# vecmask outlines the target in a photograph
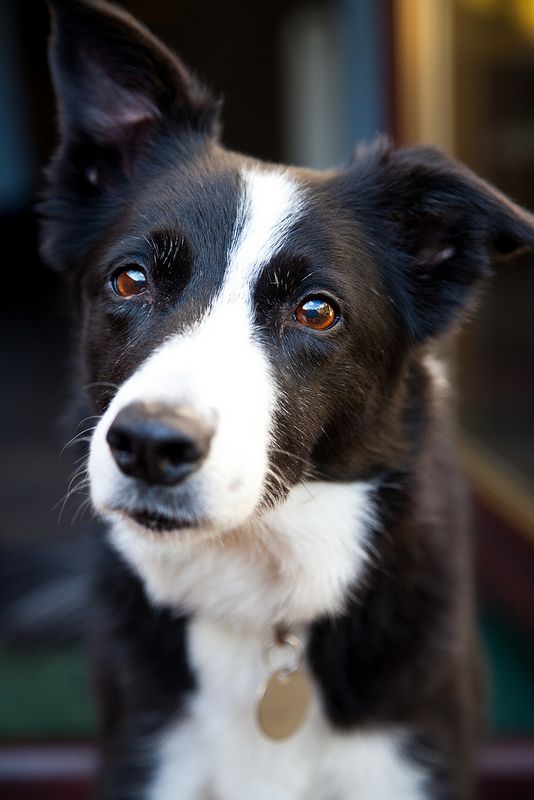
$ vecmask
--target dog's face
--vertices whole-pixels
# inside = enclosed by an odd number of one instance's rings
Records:
[[[141,524],[168,529],[199,527],[222,531],[240,525],[255,512],[276,503],[306,472],[323,476],[330,468],[318,451],[325,436],[339,452],[336,431],[339,426],[355,437],[371,394],[387,384],[390,353],[400,350],[387,332],[395,328],[393,316],[357,233],[323,180],[274,167],[266,167],[226,153],[209,139],[181,161],[172,162],[131,199],[114,234],[86,275],[85,303],[91,322],[85,331],[89,383],[111,382],[119,387],[93,438],[90,465],[94,502],[101,511],[126,511]],[[353,254],[359,248],[363,254],[356,271],[351,269]],[[351,427],[339,419],[350,405]]]
[[[402,334],[356,225],[351,224],[333,188],[322,178],[258,164],[227,153],[209,140],[181,161],[172,162],[130,198],[113,234],[101,248],[84,277],[84,314],[91,319],[84,332],[88,366],[88,382],[95,385],[94,397],[102,402],[101,384],[119,387],[94,435],[90,463],[93,496],[97,509],[128,513],[141,524],[159,528],[206,527],[221,531],[241,524],[256,511],[276,503],[304,474],[352,478],[350,463],[328,458],[329,452],[350,453],[348,438],[363,438],[364,423],[379,431],[380,416],[370,419],[379,392],[389,396],[396,377],[396,360],[402,359]]]
[[[166,536],[222,534],[277,506],[302,480],[355,481],[400,464],[411,442],[406,417],[411,391],[408,374],[429,341],[443,333],[471,302],[475,288],[487,272],[491,247],[505,254],[533,238],[530,218],[464,169],[434,151],[418,148],[397,151],[381,143],[358,153],[346,168],[325,174],[257,162],[224,149],[219,142],[218,106],[165,48],[126,15],[100,2],[52,2],[55,22],[51,53],[62,124],[62,142],[51,168],[43,250],[50,262],[75,274],[79,293],[86,385],[101,418],[93,435],[89,466],[95,508],[112,519],[126,520],[134,532],[158,531]]]

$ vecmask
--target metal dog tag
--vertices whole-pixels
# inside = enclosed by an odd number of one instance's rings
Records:
[[[310,706],[312,694],[311,685],[308,677],[302,668],[304,653],[301,641],[294,635],[278,630],[273,641],[264,650],[264,659],[270,676],[260,687],[258,694],[257,716],[259,727],[265,735],[274,740],[282,740],[294,734],[305,720]]]
[[[309,681],[304,671],[299,670],[289,674],[282,672],[275,673],[266,681],[258,703],[257,713],[259,726],[265,735],[274,740],[281,740],[289,737],[301,726],[307,716],[311,699],[311,689]]]

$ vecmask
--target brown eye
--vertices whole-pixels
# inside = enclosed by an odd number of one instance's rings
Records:
[[[144,272],[140,269],[136,267],[132,267],[118,272],[112,279],[112,288],[117,295],[123,298],[130,298],[138,295],[144,292],[147,288],[147,278]]]
[[[298,322],[303,325],[314,330],[323,331],[333,327],[337,320],[338,316],[334,307],[326,298],[319,296],[308,298],[298,306],[295,313],[295,317]]]

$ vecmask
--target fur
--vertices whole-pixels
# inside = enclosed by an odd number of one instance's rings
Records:
[[[463,167],[433,148],[396,148],[383,140],[356,150],[349,165],[323,173],[260,162],[224,148],[220,140],[220,105],[174,55],[125,12],[101,0],[50,0],[53,22],[50,56],[59,109],[61,140],[48,172],[48,188],[42,206],[42,255],[71,280],[80,324],[81,383],[99,420],[92,438],[88,464],[94,508],[108,521],[109,539],[100,543],[95,575],[93,632],[103,754],[99,797],[156,800],[313,800],[469,798],[472,790],[473,756],[481,714],[479,655],[474,626],[464,492],[451,445],[443,397],[446,380],[433,354],[436,343],[470,314],[495,254],[505,255],[534,242],[534,218]],[[313,707],[302,728],[288,741],[274,744],[263,737],[254,721],[255,692],[267,675],[260,653],[277,625],[291,629],[305,644],[305,668],[313,684]],[[165,410],[206,435],[187,463],[187,477],[165,483],[142,471],[132,476],[111,446],[110,432],[132,407],[167,436]],[[321,331],[302,325],[296,310],[317,296],[331,305],[335,319],[331,328]],[[128,298],[116,294],[114,276],[129,268],[144,273],[146,290]]]

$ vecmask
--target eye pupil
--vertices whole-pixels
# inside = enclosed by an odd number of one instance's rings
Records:
[[[134,267],[121,271],[115,275],[112,281],[113,289],[118,296],[125,298],[129,298],[141,294],[146,290],[147,284],[147,278],[143,271]]]
[[[317,296],[309,298],[299,305],[296,311],[295,317],[298,322],[306,327],[321,331],[326,330],[333,326],[337,319],[337,314],[332,304],[324,297]]]

